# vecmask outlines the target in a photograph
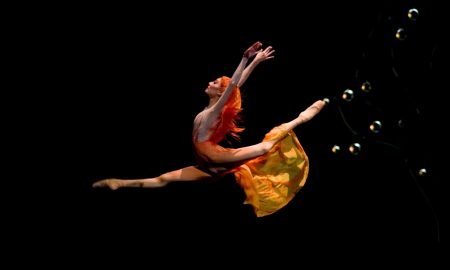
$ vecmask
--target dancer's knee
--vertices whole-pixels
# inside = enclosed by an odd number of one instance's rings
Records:
[[[265,141],[261,143],[260,144],[260,149],[261,153],[259,154],[265,154],[269,152],[271,150],[275,143],[275,140],[271,140],[269,141]]]

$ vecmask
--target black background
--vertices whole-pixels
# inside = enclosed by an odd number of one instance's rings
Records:
[[[194,242],[204,246],[218,246],[230,242],[233,248],[272,242],[282,246],[289,243],[298,246],[309,243],[347,243],[351,246],[411,242],[438,243],[437,221],[442,217],[437,193],[444,174],[443,150],[442,111],[443,64],[442,27],[439,7],[434,2],[373,1],[356,4],[349,1],[331,4],[317,3],[289,4],[280,3],[262,4],[215,3],[198,7],[191,4],[166,3],[162,6],[102,5],[59,7],[59,15],[42,18],[43,23],[32,27],[39,43],[51,57],[38,53],[33,67],[44,72],[39,81],[46,87],[35,96],[57,100],[42,108],[42,114],[30,116],[42,132],[35,138],[41,151],[52,158],[35,171],[51,182],[48,189],[52,196],[42,195],[46,211],[35,212],[39,220],[55,219],[47,229],[58,231],[65,243],[79,243],[93,254],[104,247],[122,251],[139,243],[157,250],[189,250]],[[231,175],[215,182],[174,183],[162,189],[92,189],[92,183],[103,178],[143,178],[195,164],[191,143],[192,121],[208,102],[204,90],[208,82],[222,75],[232,76],[244,50],[256,41],[275,47],[275,59],[260,64],[242,88],[245,132],[236,147],[259,142],[271,127],[290,120],[314,101],[328,97],[332,102],[316,118],[295,130],[310,159],[310,174],[305,186],[289,205],[269,217],[256,218],[248,205],[243,205],[244,194]],[[374,120],[381,120],[384,126],[379,134],[371,133],[367,126]],[[354,89],[355,99],[346,103],[339,97],[346,88]],[[362,152],[354,157],[346,149],[355,141],[362,145]],[[408,36],[402,41],[395,39],[395,32],[400,26],[407,30]],[[420,13],[417,21],[408,20],[407,13],[410,8],[417,8]],[[373,91],[365,94],[359,87],[366,79],[372,83]],[[341,146],[342,152],[333,155],[331,148],[336,144]],[[418,177],[419,168],[427,168],[426,177]],[[50,66],[47,70],[39,64],[43,60]]]

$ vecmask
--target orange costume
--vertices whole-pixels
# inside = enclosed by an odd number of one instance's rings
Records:
[[[213,175],[221,176],[233,172],[237,181],[244,190],[246,197],[245,202],[252,206],[258,218],[273,213],[285,206],[305,184],[309,170],[308,158],[293,130],[287,132],[283,124],[274,128],[266,134],[263,141],[271,140],[277,138],[283,138],[266,154],[252,159],[239,162],[217,164],[212,162],[210,157],[216,155],[233,155],[237,149],[221,147],[218,143],[224,140],[227,134],[238,139],[238,133],[244,130],[236,125],[241,109],[241,98],[239,88],[235,87],[222,112],[217,128],[207,141],[199,141],[197,134],[198,122],[202,120],[202,113],[194,120],[193,140],[194,148],[199,168]],[[231,79],[224,76],[222,80],[223,84],[227,85]]]

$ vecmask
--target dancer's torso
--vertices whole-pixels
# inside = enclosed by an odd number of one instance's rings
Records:
[[[236,163],[214,163],[211,157],[214,155],[225,155],[229,154],[235,149],[225,148],[216,143],[209,140],[218,126],[220,119],[214,116],[209,109],[205,109],[196,116],[193,125],[192,140],[196,158],[198,165],[202,167],[202,169],[209,171],[212,175],[220,175],[225,173],[238,166]]]

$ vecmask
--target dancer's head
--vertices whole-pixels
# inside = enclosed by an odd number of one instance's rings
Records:
[[[221,96],[224,91],[231,81],[231,79],[230,78],[226,76],[223,76],[218,78],[213,81],[209,82],[208,86],[205,91],[208,95],[210,98],[219,97]]]

